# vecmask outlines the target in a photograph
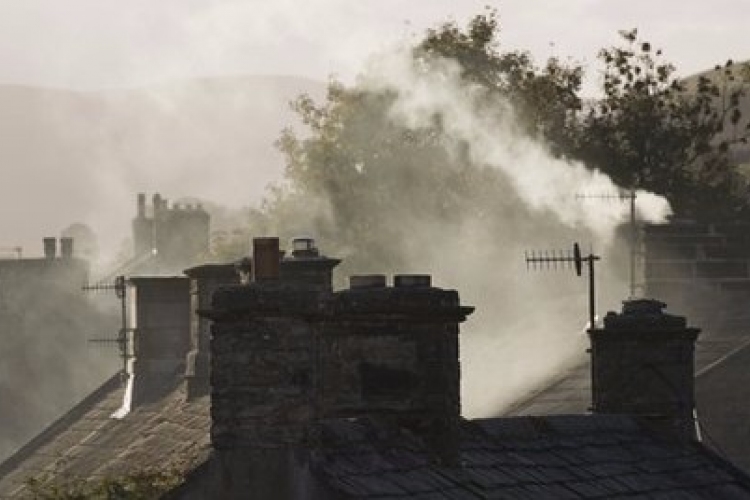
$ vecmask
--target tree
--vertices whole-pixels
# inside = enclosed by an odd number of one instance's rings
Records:
[[[677,215],[691,217],[735,217],[748,211],[747,182],[736,169],[731,157],[732,148],[746,141],[746,130],[742,126],[741,99],[744,95],[744,83],[736,78],[734,64],[729,60],[723,67],[717,67],[713,77],[701,75],[692,82],[685,82],[675,76],[675,67],[661,59],[661,51],[652,49],[651,44],[639,39],[636,30],[620,32],[625,45],[602,50],[599,57],[604,61],[603,98],[594,102],[582,116],[578,124],[577,143],[570,151],[570,155],[609,174],[619,185],[629,188],[641,188],[666,196]]]
[[[518,201],[506,177],[471,158],[465,143],[445,131],[444,117],[437,113],[428,125],[413,126],[394,120],[390,112],[399,92],[359,86],[347,87],[334,82],[330,85],[326,102],[320,105],[303,95],[292,105],[311,134],[302,139],[289,130],[284,131],[277,144],[287,159],[286,184],[274,190],[264,206],[268,218],[260,223],[265,230],[276,221],[276,230],[286,227],[310,227],[327,242],[333,242],[339,255],[352,255],[346,262],[353,267],[399,268],[439,231],[448,233],[468,219],[481,221],[493,230],[509,230],[508,224],[527,209]],[[438,72],[447,59],[460,66],[461,80],[478,88],[487,104],[501,98],[516,104],[519,128],[525,133],[553,143],[560,149],[571,140],[568,124],[582,104],[578,96],[582,73],[580,67],[567,67],[553,58],[542,69],[535,66],[526,52],[499,52],[497,37],[499,26],[495,11],[490,11],[474,18],[464,30],[451,22],[429,31],[410,53],[415,67],[424,72]]]

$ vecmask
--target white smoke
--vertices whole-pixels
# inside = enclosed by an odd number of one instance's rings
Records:
[[[358,87],[378,92],[386,91],[397,96],[389,114],[394,122],[412,128],[430,127],[438,118],[447,136],[467,145],[472,162],[497,169],[507,178],[515,193],[496,193],[517,197],[531,216],[495,215],[505,230],[494,231],[497,225],[469,217],[450,230],[437,216],[432,227],[421,227],[412,237],[425,243],[414,253],[410,268],[432,272],[438,286],[458,287],[464,302],[477,306],[477,311],[462,330],[462,352],[464,413],[470,416],[495,414],[525,396],[528,392],[583,357],[587,342],[582,327],[587,317],[587,283],[570,272],[551,277],[548,273],[529,273],[523,260],[524,250],[537,248],[569,250],[573,240],[580,241],[583,248],[604,256],[597,273],[599,317],[606,308],[615,308],[627,295],[628,242],[617,238],[617,227],[628,220],[630,205],[617,199],[623,190],[606,175],[577,162],[552,157],[543,143],[521,134],[512,105],[496,98],[490,101],[481,88],[465,83],[456,64],[446,60],[426,71],[407,49],[375,57],[358,82]],[[640,190],[636,194],[640,220],[659,223],[671,212],[666,199]],[[581,200],[576,195],[594,195],[591,199]],[[615,199],[594,199],[601,194]]]
[[[480,87],[467,84],[461,77],[461,69],[455,62],[445,59],[428,72],[420,70],[409,50],[399,50],[373,59],[369,71],[362,76],[361,86],[378,91],[389,90],[397,92],[398,98],[392,109],[393,119],[412,128],[428,127],[436,115],[440,115],[447,134],[468,144],[473,162],[478,164],[490,165],[501,170],[512,182],[520,198],[534,210],[549,210],[555,213],[562,222],[572,227],[582,225],[593,232],[602,243],[609,243],[617,225],[624,221],[629,209],[623,204],[603,204],[594,210],[577,200],[576,194],[592,193],[613,195],[622,191],[608,176],[597,170],[590,169],[579,162],[567,161],[553,158],[543,144],[520,133],[515,126],[514,110],[510,104],[497,99],[488,105],[486,95]],[[641,191],[637,191],[642,219],[648,222],[662,222],[671,211],[665,198]]]

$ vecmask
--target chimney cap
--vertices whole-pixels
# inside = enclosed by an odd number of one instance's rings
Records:
[[[394,276],[394,287],[401,288],[427,288],[431,287],[431,275],[423,274],[400,274]]]
[[[653,299],[634,299],[623,302],[622,312],[618,314],[612,311],[608,312],[604,319],[604,330],[611,330],[673,330],[677,329],[682,330],[686,329],[687,322],[685,317],[665,313],[666,303]]]
[[[291,239],[291,256],[294,258],[315,258],[320,256],[320,253],[314,238],[309,236],[298,236]]]
[[[382,274],[369,274],[367,275],[352,275],[349,277],[350,289],[361,289],[382,288],[387,286],[386,276]]]

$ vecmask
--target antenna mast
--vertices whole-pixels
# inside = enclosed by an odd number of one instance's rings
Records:
[[[526,252],[525,257],[527,265],[527,269],[557,269],[558,265],[564,267],[573,266],[578,276],[582,275],[583,262],[587,263],[589,280],[589,328],[595,328],[595,261],[600,260],[600,256],[590,253],[584,257],[581,253],[580,248],[578,243],[574,243],[572,253],[563,251],[553,251]]]
[[[117,337],[113,338],[94,338],[88,340],[93,343],[116,343],[118,346],[123,363],[122,375],[127,376],[127,368],[128,360],[132,357],[130,353],[128,335],[132,330],[127,327],[127,281],[124,275],[116,277],[114,283],[97,283],[93,285],[87,285],[83,286],[83,291],[105,291],[114,290],[119,301],[120,299],[121,325]]]

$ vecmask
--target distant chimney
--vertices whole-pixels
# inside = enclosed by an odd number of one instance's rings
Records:
[[[253,265],[254,281],[259,282],[273,280],[278,280],[280,276],[280,262],[281,258],[279,242],[279,238],[274,237],[253,238]]]
[[[44,255],[46,259],[55,259],[57,252],[57,242],[56,238],[52,237],[43,238],[44,251]]]
[[[69,259],[73,257],[74,249],[74,239],[71,237],[61,237],[60,240],[60,247],[61,257],[64,259]]]
[[[152,198],[153,211],[154,218],[156,218],[162,210],[163,206],[163,203],[167,203],[165,199],[164,201],[159,193],[155,193]]]
[[[604,319],[604,328],[590,330],[592,365],[593,412],[597,413],[616,414],[626,414],[641,417],[660,433],[683,440],[693,440],[696,436],[693,412],[695,406],[694,395],[694,345],[700,329],[686,327],[686,318],[663,313],[665,304],[654,300],[639,299],[625,302],[621,314],[609,312]]]
[[[190,346],[190,327],[191,319],[189,281],[187,277],[135,277],[130,279],[133,291],[134,325],[134,360],[132,364],[133,386],[132,400],[133,406],[154,400],[183,380],[185,369],[185,359]]]
[[[146,197],[145,193],[138,193],[137,198],[137,218],[142,219],[146,217]]]

